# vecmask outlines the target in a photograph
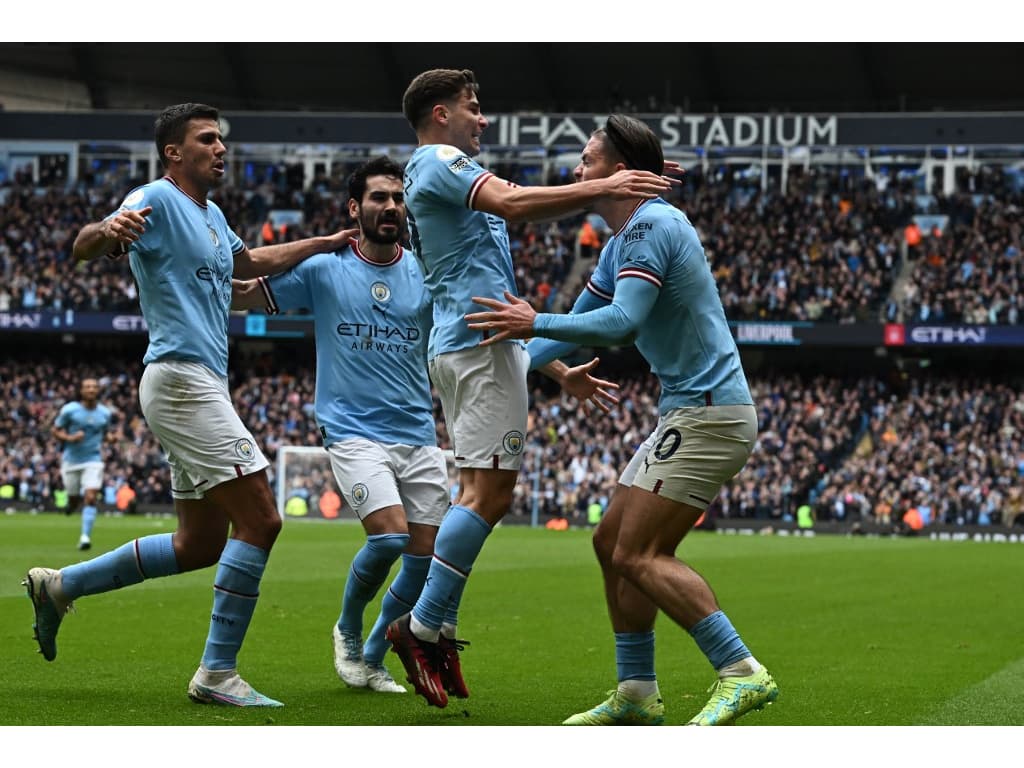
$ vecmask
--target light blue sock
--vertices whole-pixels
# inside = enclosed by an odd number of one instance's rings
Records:
[[[173,534],[168,533],[148,536],[127,543],[116,549],[85,562],[62,568],[62,589],[69,599],[106,592],[135,584],[147,579],[177,574],[179,570],[173,546]]]
[[[341,612],[337,623],[340,630],[360,635],[363,627],[363,616],[366,606],[375,596],[387,577],[393,564],[399,557],[407,545],[410,538],[408,534],[380,534],[368,536],[366,542],[353,559],[346,583]]]
[[[655,638],[654,630],[644,632],[615,633],[615,651],[618,681],[631,680],[645,680],[652,681],[656,679],[654,664]]]
[[[456,505],[450,508],[440,526],[435,544],[435,553],[429,568],[427,580],[412,612],[417,621],[428,627],[439,631],[454,604],[456,610],[471,569],[492,529],[490,525],[472,510],[464,506]]]
[[[369,664],[381,664],[390,645],[385,636],[386,627],[398,617],[411,611],[423,587],[432,558],[429,554],[424,556],[403,554],[401,569],[392,582],[382,600],[381,611],[365,643],[363,651],[364,660]]]
[[[464,580],[459,584],[455,585],[452,592],[451,599],[447,608],[443,621],[443,625],[454,627],[458,625],[458,613],[463,593],[467,582]]]
[[[97,508],[92,505],[83,506],[82,513],[81,535],[87,537],[91,537],[91,535],[97,515]]]
[[[752,655],[742,641],[724,612],[720,610],[699,621],[689,631],[698,646],[716,670]]]
[[[259,593],[259,586],[269,554],[266,550],[236,539],[228,539],[220,558],[214,584],[214,600],[210,628],[201,664],[208,670],[228,670],[237,667],[237,657],[255,608]]]

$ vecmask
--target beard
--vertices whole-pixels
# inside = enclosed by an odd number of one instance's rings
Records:
[[[379,223],[393,223],[395,227],[393,234],[381,234],[378,227],[367,227],[363,220],[359,219],[359,224],[362,237],[376,244],[383,245],[389,245],[397,243],[401,238],[403,234],[403,228],[397,220],[393,222],[388,221]]]

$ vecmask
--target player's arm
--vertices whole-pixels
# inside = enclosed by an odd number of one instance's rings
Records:
[[[510,222],[532,221],[548,218],[555,218],[582,210],[599,198],[624,199],[649,199],[659,196],[677,182],[647,171],[621,170],[608,177],[558,186],[531,186],[521,187],[493,176],[482,180],[469,202],[471,208],[500,216]]]
[[[51,434],[59,441],[72,443],[77,442],[83,439],[84,435],[84,431],[79,431],[75,433],[70,433],[59,424],[60,418],[60,416],[51,428]]]
[[[593,346],[615,346],[634,333],[649,313],[658,297],[660,286],[646,279],[626,277],[618,279],[612,302],[607,306],[580,314],[538,314],[529,303],[505,291],[507,303],[483,297],[473,297],[474,302],[487,307],[492,311],[467,314],[466,319],[471,329],[497,332],[480,343],[484,346],[510,339],[540,337]]]
[[[305,259],[315,254],[337,251],[343,248],[352,240],[356,239],[358,228],[337,231],[332,235],[307,238],[302,240],[250,249],[244,247],[234,255],[234,277],[244,280],[262,276],[275,275],[289,269]]]
[[[575,352],[579,345],[575,343],[542,338],[534,338],[529,341],[526,348],[530,358],[530,370],[538,370],[552,378],[551,372],[544,370],[547,365]],[[592,311],[609,304],[610,300],[598,295],[589,288],[585,287],[575,301],[569,313],[576,314]],[[561,384],[560,379],[554,379]]]
[[[117,256],[124,255],[133,243],[139,240],[146,228],[146,218],[153,210],[152,206],[147,206],[138,210],[124,209],[101,221],[85,225],[79,232],[73,244],[73,257],[80,261],[89,261],[101,256]]]
[[[240,310],[263,309],[269,314],[277,314],[279,310],[273,294],[269,286],[269,281],[262,276],[249,280],[232,279],[232,293],[231,310]]]

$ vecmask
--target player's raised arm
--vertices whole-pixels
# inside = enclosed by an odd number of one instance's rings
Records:
[[[358,235],[358,228],[340,230],[332,235],[308,238],[292,242],[259,247],[252,249],[244,248],[234,256],[234,278],[246,279],[277,274],[291,268],[303,260],[317,253],[325,253],[340,250]]]
[[[648,171],[636,170],[622,170],[608,177],[567,185],[542,187],[538,186],[522,187],[495,177],[485,181],[476,195],[473,208],[500,216],[511,222],[530,221],[563,216],[582,210],[598,199],[647,199],[656,197],[669,189],[675,181]]]

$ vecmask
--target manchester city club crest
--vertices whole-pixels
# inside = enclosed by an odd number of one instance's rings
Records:
[[[517,455],[521,453],[523,449],[524,441],[523,433],[516,431],[510,431],[503,437],[503,447],[508,454]]]
[[[208,232],[212,243],[214,247],[219,247],[219,238],[216,232],[213,228],[208,226]]]
[[[391,297],[391,291],[388,285],[382,282],[374,282],[371,287],[371,292],[372,298],[376,301],[384,303],[389,301]]]
[[[234,445],[234,453],[239,459],[246,463],[251,462],[255,456],[255,450],[251,441],[245,437],[236,441]]]
[[[369,493],[367,486],[361,483],[357,483],[352,488],[351,494],[354,507],[355,506],[360,506],[367,500]]]

